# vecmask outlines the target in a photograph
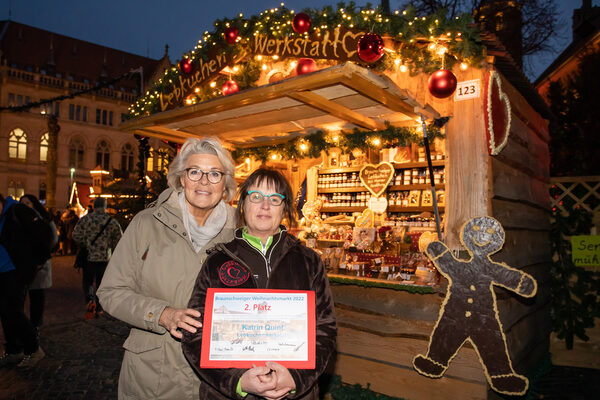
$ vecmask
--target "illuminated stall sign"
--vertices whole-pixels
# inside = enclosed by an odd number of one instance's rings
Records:
[[[253,41],[246,44],[248,55],[278,56],[282,59],[289,58],[302,58],[325,59],[342,62],[349,61],[361,62],[357,54],[357,41],[365,32],[339,27],[329,31],[321,31],[320,35],[314,34],[303,37],[289,37],[277,38],[266,35],[256,35]],[[205,85],[214,79],[224,67],[234,65],[234,53],[227,51],[222,47],[216,47],[206,60],[195,60],[192,64],[192,71],[188,74],[181,73],[175,81],[171,82],[168,91],[159,94],[160,111],[165,111],[180,106],[188,96],[192,94],[196,88]]]

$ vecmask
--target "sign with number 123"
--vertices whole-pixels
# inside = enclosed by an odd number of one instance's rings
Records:
[[[480,95],[480,79],[473,80],[460,82],[459,82],[456,89],[455,94],[455,101],[467,100],[468,99],[478,98]]]

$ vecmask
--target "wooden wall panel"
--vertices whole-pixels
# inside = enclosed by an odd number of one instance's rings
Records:
[[[541,263],[546,263],[551,262],[549,234],[547,232],[541,231],[511,230],[505,230],[506,235],[506,239],[502,250],[494,255],[493,259],[497,261],[504,262],[514,268],[520,269],[526,266]]]
[[[506,164],[495,158],[491,158],[491,163],[493,186],[491,189],[490,198],[500,198],[516,200],[538,205],[545,208],[549,206],[549,184],[534,178],[524,172]]]
[[[548,231],[550,228],[550,215],[549,211],[530,204],[513,201],[498,199],[492,199],[492,214],[496,219],[500,221],[504,229],[518,229],[539,230]]]
[[[488,202],[488,158],[482,101],[482,97],[474,99],[454,102],[453,116],[447,126],[447,136],[446,147],[449,159],[446,174],[447,179],[446,230],[446,242],[450,248],[455,249],[460,248],[459,231],[464,222],[475,216],[489,215]],[[460,80],[480,79],[483,84],[483,71],[473,69],[470,75],[459,78]]]

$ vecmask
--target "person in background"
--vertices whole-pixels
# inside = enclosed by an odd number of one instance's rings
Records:
[[[29,316],[31,323],[39,338],[39,330],[43,322],[43,318],[45,306],[45,289],[52,287],[52,272],[51,259],[48,259],[38,270],[29,286],[28,294],[29,294],[30,311]],[[50,225],[55,235],[53,248],[56,244],[58,238],[56,226],[50,215],[35,196],[31,194],[25,194],[20,198],[20,203],[25,205],[34,210]]]
[[[258,366],[248,369],[201,369],[200,364],[203,328],[183,331],[182,348],[185,356],[204,382],[200,387],[200,399],[217,400],[246,398],[247,400],[262,399],[273,400],[285,398],[319,400],[317,380],[324,371],[330,357],[334,353],[337,331],[334,304],[326,273],[319,255],[299,242],[281,223],[285,216],[292,226],[294,222],[293,194],[290,185],[281,173],[273,169],[259,168],[251,174],[241,186],[237,213],[245,226],[236,230],[234,240],[226,244],[220,244],[207,258],[197,278],[188,306],[199,314],[204,314],[207,288],[264,289],[307,290],[315,292],[316,336],[316,352],[315,369],[289,369],[276,362],[266,362],[266,366]],[[235,280],[228,277],[235,276]]]
[[[77,250],[76,246],[75,241],[72,236],[74,229],[78,222],[79,218],[73,209],[66,209],[61,218],[62,222],[62,229],[64,230],[63,245],[63,255],[76,254]]]
[[[0,357],[0,367],[16,364],[21,368],[31,368],[44,358],[45,354],[39,345],[39,341],[34,328],[24,312],[24,305],[27,287],[34,275],[28,271],[33,271],[37,264],[34,261],[32,245],[28,240],[28,235],[24,227],[28,222],[40,217],[35,211],[9,197],[5,198],[0,194],[0,317],[5,339],[4,352]],[[50,253],[48,249],[48,258]]]
[[[97,197],[93,202],[94,212],[83,216],[78,222],[73,231],[73,239],[77,242],[79,246],[85,246],[88,250],[88,256],[83,271],[82,283],[87,309],[85,318],[89,319],[102,313],[102,309],[99,304],[95,289],[99,288],[109,261],[113,252],[122,236],[122,231],[118,222],[106,213],[107,202],[105,198],[101,197]],[[94,282],[96,285],[94,289]]]
[[[193,138],[187,140],[169,167],[167,177],[169,186],[150,207],[136,215],[130,223],[109,264],[98,294],[101,304],[109,314],[132,325],[131,333],[124,344],[125,352],[119,379],[119,399],[197,399],[200,380],[184,358],[180,342],[182,331],[195,331],[199,325],[199,313],[186,307],[191,294],[194,281],[206,256],[206,251],[218,243],[231,241],[236,224],[235,210],[226,203],[233,199],[236,187],[234,174],[235,168],[229,152],[214,138]]]

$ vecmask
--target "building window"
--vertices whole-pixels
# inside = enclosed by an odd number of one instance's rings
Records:
[[[109,171],[110,163],[110,147],[106,141],[102,140],[103,141],[99,142],[96,148],[96,165],[101,167],[104,170]]]
[[[83,107],[79,105],[69,104],[69,119],[72,120],[81,121],[81,120],[85,122],[87,119],[87,107]],[[82,107],[83,109],[83,114],[82,111]]]
[[[40,113],[46,115],[54,114],[57,117],[61,116],[60,115],[60,103],[58,102],[51,103],[45,103],[40,105]]]
[[[12,107],[16,105],[15,94],[13,93],[8,93],[8,106],[10,106]]]
[[[150,172],[153,171],[154,163],[154,151],[152,147],[150,147],[148,151],[148,157],[146,161],[146,171]]]
[[[157,151],[156,158],[157,158],[156,163],[156,170],[159,171],[164,171],[168,168],[169,158],[169,151],[166,149],[162,148]]]
[[[20,128],[16,128],[10,132],[9,139],[9,158],[25,160],[26,159],[27,143],[26,133]]]
[[[12,196],[14,199],[18,200],[25,194],[24,190],[24,186],[22,182],[18,181],[10,180],[8,186],[7,196]]]
[[[126,143],[122,150],[121,157],[121,169],[126,171],[131,172],[134,170],[134,152],[132,144]]]
[[[69,145],[69,168],[83,168],[84,146],[82,142],[78,139],[72,139]]]
[[[97,124],[108,125],[112,126],[113,124],[113,112],[111,111],[100,109],[96,109],[96,122]]]
[[[47,161],[48,148],[49,140],[49,133],[47,132],[42,135],[42,136],[40,140],[40,161],[45,162]]]

